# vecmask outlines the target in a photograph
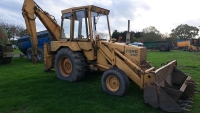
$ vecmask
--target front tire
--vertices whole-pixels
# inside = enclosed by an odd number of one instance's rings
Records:
[[[115,95],[120,97],[124,95],[127,91],[129,86],[129,80],[125,73],[121,70],[120,69],[115,67],[116,68],[111,68],[103,73],[102,80],[101,79],[102,85],[102,87],[104,91],[112,95]]]
[[[55,62],[54,60],[55,66],[55,70],[58,78],[62,80],[71,81],[69,82],[77,81],[81,80],[84,76],[85,70],[85,64],[84,59],[81,53],[77,52],[74,52],[72,51],[68,48],[63,48],[61,49],[57,52],[57,53],[55,57]]]
[[[0,64],[7,64],[11,63],[12,59],[12,57],[5,57],[7,58],[0,57]]]

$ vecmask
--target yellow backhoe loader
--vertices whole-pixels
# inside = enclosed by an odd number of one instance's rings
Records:
[[[22,12],[33,47],[33,61],[36,62],[36,55],[38,51],[35,18],[38,17],[46,28],[51,34],[53,36],[53,40],[49,43],[44,43],[44,70],[48,71],[54,67],[58,78],[64,80],[73,82],[81,80],[84,76],[85,69],[96,71],[104,71],[102,78],[102,87],[104,91],[112,95],[123,96],[129,88],[129,79],[134,82],[143,90],[145,103],[149,104],[154,108],[159,108],[164,111],[169,112],[178,112],[187,111],[187,108],[190,104],[195,91],[196,83],[190,78],[192,77],[186,75],[177,68],[177,61],[173,60],[167,63],[158,70],[146,61],[147,52],[145,47],[138,47],[116,42],[111,36],[109,21],[109,10],[92,5],[71,8],[62,10],[61,22],[61,26],[58,25],[53,17],[48,13],[44,11],[32,0],[25,0],[22,8]]]

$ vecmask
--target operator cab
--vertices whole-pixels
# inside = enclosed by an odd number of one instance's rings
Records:
[[[104,9],[96,6],[90,5],[91,6],[86,6],[78,7],[67,9],[62,11],[62,22],[61,27],[62,31],[61,35],[61,39],[75,40],[84,41],[91,41],[91,42],[97,39],[104,39],[109,40],[111,36],[110,35],[110,29],[109,22],[108,18],[109,10]],[[109,26],[105,26],[106,23]]]

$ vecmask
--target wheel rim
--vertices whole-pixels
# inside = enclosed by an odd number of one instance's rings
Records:
[[[112,75],[111,75],[107,77],[109,78],[106,79],[106,85],[109,90],[113,92],[117,91],[119,88],[120,84],[118,79],[116,79],[118,78]]]
[[[62,57],[59,62],[59,69],[61,73],[64,77],[69,77],[71,75],[72,71],[72,64],[71,60],[67,57]]]
[[[161,50],[165,50],[165,47],[163,46],[162,45]]]
[[[42,55],[39,51],[37,54],[37,59],[40,60],[42,59]]]
[[[31,61],[32,57],[32,52],[30,50],[28,53],[28,57]]]

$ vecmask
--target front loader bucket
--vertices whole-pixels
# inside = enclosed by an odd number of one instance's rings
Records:
[[[176,64],[178,63],[176,62],[178,61],[174,60],[163,66],[155,71],[145,74],[144,79],[144,98],[145,102],[155,108],[159,108],[167,112],[176,112],[189,111],[188,108],[192,102],[193,101],[191,101],[195,91],[196,85],[194,81],[192,81],[190,76],[187,76],[177,68]]]

